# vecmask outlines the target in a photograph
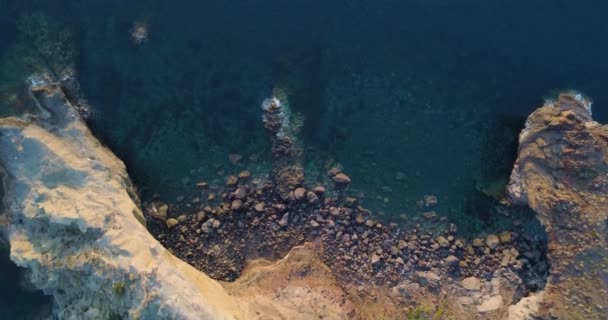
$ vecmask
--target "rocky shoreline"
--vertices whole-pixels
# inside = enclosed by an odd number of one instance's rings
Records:
[[[273,167],[268,177],[253,177],[247,170],[226,178],[223,184],[196,183],[197,195],[168,205],[156,199],[143,204],[143,213],[122,162],[92,136],[61,84],[42,77],[29,88],[42,113],[24,118],[0,119],[0,141],[5,213],[0,216],[3,237],[9,241],[11,260],[27,270],[27,280],[36,288],[53,297],[53,316],[63,319],[160,319],[317,319],[602,319],[606,313],[607,275],[606,201],[605,194],[608,148],[606,127],[592,121],[588,101],[572,93],[564,94],[531,114],[520,138],[519,156],[508,187],[509,203],[501,208],[512,220],[513,228],[469,240],[458,233],[457,227],[440,214],[437,198],[429,195],[420,200],[420,224],[403,230],[372,215],[348,189],[352,179],[338,167],[328,171],[325,183],[305,183],[296,129],[284,127],[298,123],[282,100],[269,100],[264,119],[272,139]],[[529,206],[534,213],[516,207]]]
[[[471,240],[458,238],[457,227],[432,211],[433,201],[426,202],[428,223],[443,224],[445,231],[439,234],[428,233],[421,224],[412,230],[402,231],[397,224],[385,225],[375,219],[368,210],[358,205],[355,198],[339,196],[340,190],[329,190],[320,185],[309,190],[299,186],[290,194],[291,199],[284,202],[273,190],[270,182],[259,185],[242,173],[240,178],[230,175],[225,186],[200,190],[203,201],[196,197],[189,203],[168,206],[160,202],[147,203],[148,230],[167,248],[178,257],[217,280],[233,281],[239,277],[248,260],[262,258],[277,260],[288,253],[292,248],[305,242],[317,242],[318,253],[343,288],[355,287],[364,296],[367,286],[398,287],[406,283],[414,285],[410,289],[425,287],[430,291],[435,291],[440,287],[451,283],[473,292],[479,292],[500,278],[507,279],[516,294],[515,300],[543,288],[549,268],[546,258],[546,244],[522,228]],[[464,303],[474,303],[465,298]]]
[[[280,132],[296,132],[280,126],[288,122],[276,115],[288,113],[279,109],[286,104],[275,97],[264,110],[272,114],[263,118],[273,141],[273,171],[268,179],[252,177],[248,170],[226,178],[223,185],[210,185],[205,182],[197,183],[196,197],[169,206],[157,200],[144,204],[149,230],[162,244],[178,257],[217,280],[232,281],[238,279],[247,261],[260,258],[276,260],[282,258],[294,247],[307,242],[314,242],[317,253],[346,292],[354,290],[363,301],[370,301],[376,298],[370,287],[394,288],[403,298],[426,290],[432,295],[439,295],[441,288],[452,287],[466,292],[459,303],[464,307],[476,307],[479,313],[502,312],[506,306],[544,287],[549,268],[546,258],[546,239],[525,228],[523,222],[514,218],[515,229],[468,240],[458,235],[456,226],[434,211],[438,200],[430,194],[419,201],[423,222],[408,230],[403,230],[395,223],[384,223],[359,204],[360,199],[351,196],[346,190],[352,180],[339,168],[332,168],[327,174],[327,184],[305,185],[302,171],[294,154],[290,149],[297,138]],[[416,299],[394,299],[394,304],[411,311],[417,308]],[[503,288],[508,287],[510,301],[498,293],[501,280]]]

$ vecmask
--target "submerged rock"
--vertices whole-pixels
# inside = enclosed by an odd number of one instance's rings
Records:
[[[351,179],[346,174],[342,173],[339,173],[330,178],[339,186],[345,186],[351,183]]]

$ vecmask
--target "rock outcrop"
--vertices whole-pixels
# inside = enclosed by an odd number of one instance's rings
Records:
[[[548,102],[529,116],[525,128],[520,135],[518,156],[508,189],[510,201],[514,204],[530,206],[548,233],[548,256],[551,264],[550,275],[538,307],[538,316],[544,319],[606,319],[608,312],[608,127],[592,121],[590,101],[576,93],[563,93],[554,101]]]
[[[131,186],[123,163],[95,139],[59,87],[41,80],[32,83],[32,94],[41,109],[41,115],[27,120],[9,118],[0,120],[0,163],[4,173],[4,202],[8,223],[3,225],[3,235],[10,243],[10,257],[19,266],[27,269],[28,279],[34,287],[53,297],[55,315],[61,319],[109,319],[113,318],[152,319],[244,319],[237,301],[228,295],[221,285],[174,257],[147,232],[137,199],[130,191]]]
[[[5,193],[3,199],[5,212],[0,216],[3,237],[9,241],[11,260],[28,271],[28,279],[34,287],[53,297],[55,318],[63,319],[306,319],[311,318],[342,319],[354,310],[352,304],[345,302],[343,292],[311,248],[298,248],[278,263],[249,268],[249,276],[227,287],[176,258],[149,234],[123,163],[94,138],[60,86],[43,79],[33,79],[31,90],[32,96],[41,112],[26,119],[10,118],[0,119],[0,159]],[[288,282],[297,272],[301,282]],[[300,269],[304,263],[311,272],[303,274]]]

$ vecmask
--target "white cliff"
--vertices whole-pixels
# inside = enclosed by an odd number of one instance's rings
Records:
[[[58,88],[43,82],[31,90],[43,111],[43,116],[26,120],[11,118],[0,120],[0,163],[4,171],[5,204],[8,223],[3,226],[3,233],[10,243],[12,261],[28,270],[28,277],[34,286],[53,296],[55,315],[61,319],[104,319],[121,318],[142,319],[243,319],[238,303],[219,284],[173,256],[147,232],[136,198],[129,193],[131,186],[123,163],[97,141]]]

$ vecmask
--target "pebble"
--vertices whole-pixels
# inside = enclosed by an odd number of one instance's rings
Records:
[[[329,177],[332,177],[336,175],[341,172],[341,169],[337,167],[333,167],[333,168],[329,170],[327,174],[328,174]]]
[[[284,214],[278,223],[281,227],[284,227],[288,225],[289,221],[289,212]]]
[[[251,177],[251,175],[250,171],[246,170],[242,171],[238,174],[239,179],[243,180],[247,179]]]
[[[398,248],[394,246],[390,247],[390,249],[391,255],[395,256],[399,255],[400,252]]]
[[[206,216],[206,213],[203,211],[199,211],[197,214],[197,221],[199,222],[203,220]]]
[[[407,242],[406,242],[403,240],[399,240],[398,242],[398,246],[397,246],[399,250],[402,250],[408,246]]]
[[[449,255],[445,260],[446,264],[453,267],[458,265],[459,264],[459,260],[456,256],[452,255]]]
[[[156,211],[154,210],[150,210],[150,215],[153,217],[164,221],[165,220],[167,219],[168,205],[164,204],[163,204],[159,206]]]
[[[371,261],[372,265],[375,265],[379,263],[381,259],[381,257],[376,254],[373,254],[371,258]]]
[[[245,198],[246,198],[247,194],[246,188],[244,187],[238,187],[234,193],[234,197],[241,200]]]
[[[336,216],[336,217],[340,215],[340,211],[339,208],[334,207],[330,207],[329,210],[330,215],[335,216]]]
[[[258,212],[263,212],[265,208],[265,204],[264,202],[261,202],[257,203],[254,207],[255,211]]]
[[[435,211],[430,211],[422,213],[422,215],[425,219],[429,220],[433,219],[437,217],[437,215]]]
[[[221,223],[219,220],[215,219],[212,224],[212,228],[217,229],[220,227]]]
[[[500,233],[498,237],[499,237],[500,242],[504,244],[510,243],[512,240],[512,233],[508,231],[504,231]]]
[[[351,183],[351,180],[346,174],[342,173],[338,173],[332,177],[332,180],[337,184],[341,186],[345,186]]]
[[[474,239],[472,243],[473,247],[483,247],[484,245],[483,241],[484,240],[476,238],[478,239]]]
[[[306,196],[309,203],[313,205],[320,203],[320,200],[316,193],[309,191]]]
[[[238,178],[236,176],[230,175],[232,176],[227,177],[225,182],[227,186],[233,186],[237,184],[238,182]]]
[[[296,188],[294,191],[294,195],[296,200],[300,201],[304,199],[306,195],[306,189],[302,188]]]
[[[491,249],[495,249],[500,243],[500,242],[499,238],[495,235],[491,234],[493,235],[489,235],[486,239],[486,245]]]
[[[450,246],[450,242],[444,237],[442,236],[440,236],[436,238],[436,241],[441,247],[446,248]]]
[[[315,193],[318,195],[323,195],[325,192],[325,187],[321,186],[318,186],[314,188],[313,191]]]
[[[310,223],[311,226],[315,228],[319,227],[319,223],[313,220],[311,220]]]
[[[209,226],[210,225],[204,224],[201,227],[201,231],[207,234],[209,234],[213,231],[212,230]]]
[[[168,218],[170,219],[167,219],[166,223],[167,227],[171,229],[172,228],[176,226],[179,222],[178,220],[173,218]]]
[[[478,278],[474,277],[468,277],[464,279],[463,278],[462,283],[463,287],[468,290],[479,291],[481,286],[481,282]]]
[[[243,204],[241,200],[235,199],[237,200],[233,200],[231,204],[231,209],[237,211],[235,210],[240,210],[243,206]]]
[[[343,235],[341,240],[343,243],[347,243],[351,241],[351,238],[349,234],[347,233]]]
[[[204,182],[198,182],[196,185],[197,188],[203,190],[208,189],[209,186],[208,183]]]
[[[358,213],[355,219],[356,223],[361,224],[363,224],[365,222],[365,218],[364,218],[362,213]]]

